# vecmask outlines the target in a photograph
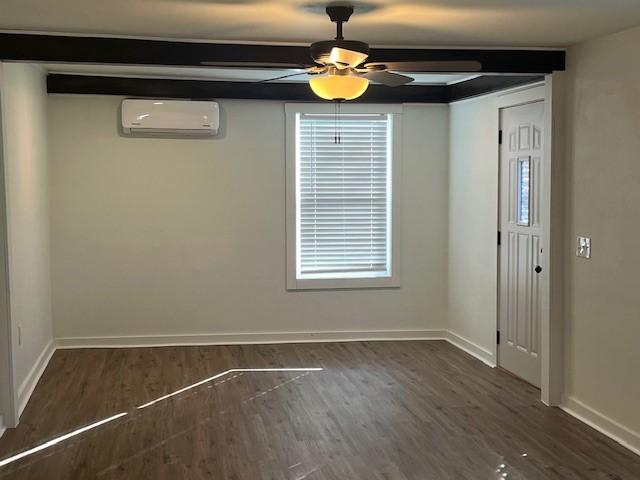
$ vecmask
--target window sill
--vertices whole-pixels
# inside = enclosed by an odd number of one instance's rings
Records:
[[[329,290],[352,289],[373,289],[396,288],[400,288],[400,284],[399,279],[392,277],[379,277],[375,278],[355,278],[333,279],[292,279],[288,281],[287,290],[291,291],[302,290]]]

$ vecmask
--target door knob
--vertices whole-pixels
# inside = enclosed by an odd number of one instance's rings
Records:
[[[540,274],[542,270],[541,266],[538,265],[537,267],[536,265],[535,272],[539,274],[539,272]]]

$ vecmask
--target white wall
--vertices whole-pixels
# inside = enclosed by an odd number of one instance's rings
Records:
[[[447,314],[447,274],[448,106],[405,106],[404,118],[401,263],[402,285],[401,289],[286,292],[285,287],[285,195],[284,104],[280,102],[222,101],[226,131],[223,138],[204,140],[123,138],[117,134],[119,98],[54,96],[49,98],[49,127],[51,154],[53,307],[56,337],[95,337],[272,332],[398,331],[446,328]]]
[[[8,264],[9,278],[11,330],[14,351],[13,355],[14,383],[18,388],[19,402],[23,407],[38,376],[39,365],[52,341],[52,317],[51,313],[48,172],[46,110],[47,101],[44,72],[39,67],[27,64],[2,64],[0,81],[3,134],[3,154],[6,204]],[[21,329],[21,343],[17,337]]]
[[[568,53],[567,159],[566,170],[566,261],[565,265],[567,336],[566,396],[570,405],[588,415],[590,409],[624,425],[636,434],[628,432],[627,439],[640,451],[640,347],[640,256],[638,246],[640,234],[640,58],[632,52],[640,42],[640,27],[572,47]],[[592,236],[593,257],[590,261],[573,256],[575,238],[579,234]]]
[[[498,148],[497,141],[498,121],[496,95],[490,95],[455,103],[450,105],[450,127],[449,228],[449,330],[471,344],[473,348],[493,361],[497,312],[497,253],[496,238],[498,227]]]

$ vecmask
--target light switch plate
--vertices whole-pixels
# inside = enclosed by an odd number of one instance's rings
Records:
[[[576,256],[587,259],[591,259],[591,238],[589,237],[577,236],[577,243]]]

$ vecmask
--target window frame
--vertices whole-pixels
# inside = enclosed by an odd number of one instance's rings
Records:
[[[390,236],[388,240],[390,244],[390,276],[384,276],[357,278],[335,278],[297,279],[297,236],[296,227],[297,223],[296,186],[297,173],[296,142],[296,120],[298,114],[331,114],[335,112],[335,105],[331,103],[317,104],[294,103],[285,105],[286,187],[286,282],[287,290],[357,289],[384,288],[400,288],[400,215],[402,172],[401,168],[402,150],[402,105],[372,104],[340,104],[340,114],[382,114],[391,116],[391,181]]]

